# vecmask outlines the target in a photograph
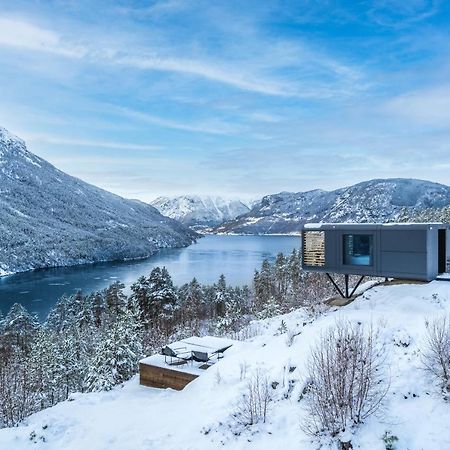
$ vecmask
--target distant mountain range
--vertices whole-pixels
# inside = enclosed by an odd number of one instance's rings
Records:
[[[251,204],[237,199],[227,199],[217,196],[207,196],[187,195],[175,197],[159,197],[150,203],[163,214],[179,221],[185,225],[199,230],[208,227],[213,227],[235,218],[250,211]]]
[[[401,218],[413,218],[422,211],[441,208],[450,205],[450,186],[414,179],[375,179],[332,191],[316,190],[295,193],[285,192],[266,196],[248,212],[222,224],[213,230],[217,233],[258,234],[281,233],[298,233],[305,222],[392,222]]]
[[[125,199],[79,180],[57,169],[49,163],[28,151],[24,142],[0,126],[0,275],[44,267],[70,265],[99,261],[146,257],[162,248],[188,246],[198,235],[178,222],[162,215],[153,207],[139,201]]]

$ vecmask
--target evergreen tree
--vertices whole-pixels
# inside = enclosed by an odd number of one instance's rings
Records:
[[[141,275],[136,282],[132,284],[131,288],[132,294],[128,303],[133,302],[138,305],[141,313],[141,319],[146,329],[150,327],[151,319],[151,308],[149,286],[149,280],[145,277]]]
[[[89,391],[110,390],[116,385],[129,379],[136,373],[139,360],[142,356],[141,338],[138,325],[134,316],[131,311],[126,310],[120,320],[112,325],[99,342],[88,369],[85,383]]]
[[[17,345],[24,349],[29,349],[33,338],[39,327],[39,323],[36,316],[29,313],[26,310],[21,304],[14,303],[4,320],[3,331],[4,335],[11,345]]]
[[[116,320],[124,311],[126,307],[127,303],[127,299],[122,290],[126,287],[123,283],[116,281],[107,288],[105,289],[104,293],[106,308],[108,315],[109,320],[112,322]]]
[[[254,282],[255,300],[255,304],[256,312],[263,310],[268,302],[272,302],[275,297],[276,289],[275,283],[275,279],[272,268],[268,260],[264,260],[262,264],[260,272],[255,271]]]
[[[226,313],[227,293],[227,287],[225,277],[222,273],[219,279],[217,284],[215,287],[215,296],[214,300],[215,308],[215,315],[218,317],[224,317]]]
[[[105,298],[102,293],[96,292],[89,297],[89,301],[91,304],[93,319],[94,324],[96,328],[100,328],[104,324],[106,315],[106,305]]]
[[[176,292],[171,278],[166,268],[164,266],[162,269],[158,268],[153,269],[149,278],[149,288],[151,311],[153,321],[157,326],[161,326],[163,329],[167,329],[173,317],[175,311],[177,300]]]
[[[182,305],[181,305],[183,317],[186,324],[189,325],[194,333],[198,333],[199,331],[200,319],[202,318],[203,300],[202,289],[195,277],[191,282],[185,285],[179,290],[182,298]]]

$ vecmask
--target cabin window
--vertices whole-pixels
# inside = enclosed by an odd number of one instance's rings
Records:
[[[368,266],[372,265],[373,251],[373,236],[364,234],[343,234],[343,265],[364,266]]]
[[[325,233],[322,231],[307,231],[303,233],[303,243],[302,247],[303,255],[303,261],[304,265],[309,266],[316,266],[321,267],[325,266]]]

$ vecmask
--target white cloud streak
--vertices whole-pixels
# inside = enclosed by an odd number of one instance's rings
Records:
[[[56,145],[82,147],[99,148],[114,149],[144,151],[157,151],[163,148],[159,146],[141,144],[129,143],[117,141],[90,140],[86,140],[74,138],[74,139],[66,137],[38,135],[27,135],[26,133],[22,135],[27,142],[36,143],[42,143]]]
[[[17,48],[25,50],[49,53],[72,58],[80,58],[85,55],[85,51],[82,47],[76,46],[68,46],[64,44],[62,38],[56,32],[39,27],[29,22],[12,18],[4,17],[0,17],[0,46],[7,47]]]
[[[293,47],[284,42],[282,48],[289,48],[287,60],[272,44],[274,54],[268,53],[263,61],[252,61],[252,57],[230,62],[216,62],[206,58],[201,59],[175,56],[170,56],[170,49],[156,51],[151,48],[142,48],[136,47],[132,50],[122,43],[101,45],[102,39],[98,39],[95,45],[86,40],[82,42],[69,36],[63,36],[55,31],[47,29],[17,17],[0,17],[0,47],[14,48],[24,51],[46,53],[85,61],[91,64],[103,64],[129,67],[145,71],[160,71],[192,76],[219,83],[241,90],[270,96],[308,98],[325,98],[350,92],[346,87],[330,86],[330,82],[308,81],[281,79],[274,75],[268,76],[260,73],[279,69],[280,64],[309,66],[323,69],[336,79],[336,85],[344,84],[347,79],[355,90],[356,70],[324,55],[312,54],[297,46]]]
[[[401,118],[423,125],[448,128],[450,121],[450,84],[442,86],[418,90],[400,95],[387,102],[385,108],[387,112]]]
[[[182,123],[177,121],[166,119],[150,114],[137,111],[127,108],[114,108],[120,114],[126,117],[150,124],[168,128],[176,129],[184,131],[197,132],[222,135],[238,134],[242,131],[240,126],[232,124],[228,124],[220,121],[215,121],[211,120],[197,123],[188,123],[190,122]],[[114,111],[114,109],[110,109],[110,111]]]

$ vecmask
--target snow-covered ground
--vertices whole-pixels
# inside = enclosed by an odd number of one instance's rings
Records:
[[[305,400],[299,400],[305,381],[305,364],[311,347],[322,331],[342,319],[378,327],[386,346],[389,369],[390,389],[382,412],[372,417],[356,431],[352,438],[354,448],[373,450],[386,449],[381,437],[387,430],[397,437],[396,450],[450,449],[450,405],[444,401],[433,381],[421,367],[420,350],[424,338],[425,320],[450,313],[450,282],[436,281],[428,284],[411,284],[373,287],[348,306],[330,309],[314,320],[301,310],[254,324],[257,335],[244,342],[237,342],[226,354],[225,358],[180,392],[141,387],[137,377],[110,392],[75,395],[73,399],[31,416],[24,425],[13,429],[0,430],[0,449],[50,449],[54,450],[105,449],[123,450],[128,449],[238,449],[319,449],[320,443],[306,435],[300,426],[306,415]],[[267,369],[269,381],[279,383],[274,391],[267,423],[245,428],[239,425],[232,416],[246,387],[248,378],[257,367]],[[297,334],[291,346],[287,335]],[[279,330],[282,319],[287,329]],[[323,442],[322,448],[328,448],[328,444]]]

